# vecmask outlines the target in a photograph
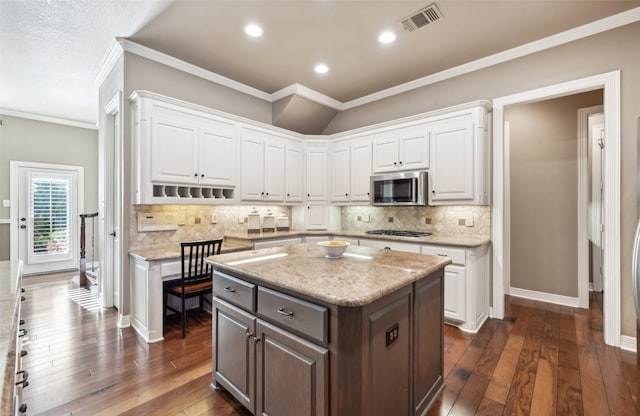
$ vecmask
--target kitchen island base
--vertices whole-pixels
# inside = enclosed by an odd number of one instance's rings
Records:
[[[364,305],[342,306],[324,302],[279,287],[264,287],[265,282],[230,270],[214,269],[213,368],[213,388],[225,388],[253,414],[274,416],[327,415],[424,415],[443,387],[443,266],[415,281]]]

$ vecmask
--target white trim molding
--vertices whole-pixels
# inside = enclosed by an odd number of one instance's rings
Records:
[[[241,92],[270,102],[274,102],[292,94],[296,94],[313,101],[339,111],[345,110],[363,105],[472,72],[538,52],[626,25],[640,20],[640,6],[633,9],[605,18],[504,51],[433,74],[345,102],[341,102],[302,85],[296,83],[272,93],[265,92],[216,73],[202,68],[123,38],[116,38],[124,51],[137,55]],[[107,63],[114,45],[112,45],[104,60],[103,66]],[[101,68],[99,75],[105,71]]]
[[[124,50],[121,43],[118,38],[113,39],[108,49],[102,59],[99,67],[94,77],[94,85],[99,88],[113,69],[118,61],[122,56],[124,54]]]
[[[495,317],[501,318],[504,314],[504,295],[506,291],[505,283],[510,281],[508,265],[509,255],[510,236],[508,232],[508,210],[509,190],[505,185],[508,160],[508,155],[505,151],[507,144],[504,133],[504,108],[510,105],[544,100],[599,89],[604,89],[603,103],[604,107],[606,146],[604,152],[603,183],[604,187],[603,200],[604,223],[603,242],[605,249],[603,260],[603,277],[604,299],[603,315],[604,327],[604,341],[609,345],[620,346],[621,335],[620,250],[620,151],[621,144],[620,129],[620,71],[618,70],[494,99],[493,104],[493,195],[492,218],[493,272],[493,309]]]
[[[512,287],[508,290],[511,296],[539,301],[577,308],[579,305],[579,298],[555,294]]]
[[[97,124],[66,119],[55,117],[36,114],[13,110],[4,108],[0,108],[0,114],[8,116],[21,118],[45,122],[52,123],[74,127],[89,129],[93,130],[97,130],[98,128]]]
[[[123,315],[119,313],[118,316],[117,328],[126,328],[131,326],[131,316],[129,315]]]
[[[620,348],[624,350],[632,352],[637,353],[637,341],[635,337],[628,336],[622,335],[621,337],[620,344]]]

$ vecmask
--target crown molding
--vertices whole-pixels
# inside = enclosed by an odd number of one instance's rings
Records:
[[[273,102],[290,95],[295,94],[339,111],[345,110],[367,104],[475,71],[525,56],[629,24],[640,21],[640,6],[633,9],[572,29],[464,64],[430,75],[361,97],[344,103],[297,83],[286,87],[271,94],[257,89],[165,54],[128,40],[119,38],[118,42],[124,51],[135,54],[193,75],[244,93],[269,102]]]
[[[323,105],[330,108],[340,111],[344,109],[344,104],[339,101],[332,98],[319,92],[309,88],[299,83],[295,83],[271,94],[269,101],[274,102],[291,95],[297,95]]]
[[[588,24],[535,41],[464,64],[396,86],[343,103],[343,109],[349,109],[413,90],[419,88],[505,62],[548,49],[632,23],[640,21],[640,7],[638,7]]]
[[[94,85],[99,88],[106,79],[113,69],[124,52],[121,42],[121,38],[114,38],[105,54],[101,60],[101,63],[94,77]]]
[[[120,39],[121,45],[125,51],[151,60],[218,84],[266,101],[271,101],[271,94],[262,91],[211,71],[209,71],[166,54],[125,39]]]
[[[18,111],[2,108],[0,108],[0,114],[13,117],[17,117],[27,119],[45,122],[59,124],[74,127],[89,129],[94,130],[98,130],[97,124],[93,124],[89,123],[48,116],[24,112]]]

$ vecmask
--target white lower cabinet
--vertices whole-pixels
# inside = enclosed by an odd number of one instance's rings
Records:
[[[402,251],[410,252],[415,253],[421,253],[421,249],[419,244],[415,244],[399,242],[395,241],[366,239],[360,239],[358,243],[362,246],[371,247],[380,249],[384,249]]]
[[[489,243],[478,247],[458,247],[427,245],[422,245],[422,254],[445,256],[452,259],[452,264],[445,267],[444,280],[444,314],[445,322],[454,325],[467,332],[476,333],[489,316]]]

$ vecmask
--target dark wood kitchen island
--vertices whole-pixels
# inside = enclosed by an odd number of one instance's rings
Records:
[[[278,416],[325,415],[339,416],[378,415],[424,415],[443,386],[443,272],[450,259],[443,257],[351,246],[341,258],[327,259],[316,244],[300,244],[290,246],[213,256],[207,260],[213,264],[213,388],[224,388],[254,414]]]

